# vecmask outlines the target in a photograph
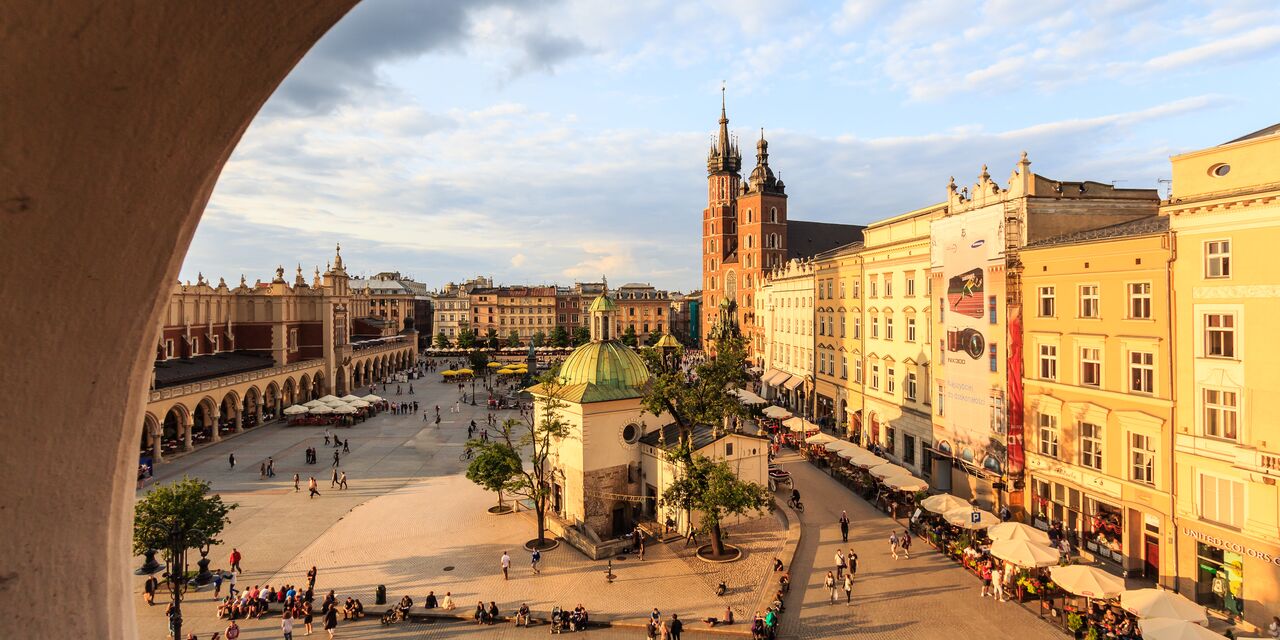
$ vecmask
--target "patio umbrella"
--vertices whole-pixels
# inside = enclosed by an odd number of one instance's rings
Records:
[[[740,402],[745,405],[751,405],[766,404],[767,401],[753,392],[743,389],[734,390],[735,395],[739,398]]]
[[[332,412],[336,414],[353,414],[357,412],[357,408],[347,405],[332,408]]]
[[[326,404],[319,400],[312,400],[302,404],[302,406],[308,407],[308,408],[320,406],[324,406]]]
[[[1024,540],[1000,540],[992,543],[989,551],[991,555],[1021,567],[1030,568],[1057,566],[1060,558],[1058,551],[1046,546]]]
[[[350,403],[351,401],[360,400],[359,396],[352,394],[347,394],[340,399],[346,402]]]
[[[808,431],[819,431],[819,426],[800,417],[791,417],[783,421],[783,425],[787,427],[792,431],[798,433]]]
[[[944,514],[950,511],[961,509],[970,509],[971,505],[967,501],[950,494],[938,494],[926,498],[920,502],[920,506],[926,510],[938,514]]]
[[[870,468],[871,475],[879,479],[883,479],[890,476],[899,475],[911,475],[910,471],[898,465],[890,463],[885,463],[878,466]]]
[[[504,366],[502,363],[494,361],[495,362],[489,362],[487,365],[488,368],[494,369],[501,368]]]
[[[893,475],[883,479],[883,483],[890,489],[900,491],[919,491],[928,489],[929,485],[925,481],[910,475]]]
[[[943,518],[953,525],[972,530],[985,529],[1000,522],[999,518],[987,511],[978,509],[974,507],[967,507],[945,512]],[[972,521],[974,513],[978,514],[977,522]]]
[[[854,457],[850,459],[850,463],[863,469],[869,469],[889,463],[888,461],[867,451],[863,450]]]
[[[458,375],[473,375],[474,371],[468,368],[464,368],[456,371],[455,373]]]
[[[1168,618],[1157,617],[1140,620],[1138,625],[1144,640],[1222,640],[1222,636],[1198,624],[1175,618]]]
[[[823,433],[818,433],[808,437],[805,441],[809,444],[819,444],[823,445],[834,442],[840,442],[840,440],[830,435]]]
[[[384,399],[374,394],[368,394],[370,395],[363,396],[362,399],[368,402],[373,403],[380,402]]]
[[[824,445],[827,450],[843,457],[843,453],[849,452],[851,455],[859,449],[851,443],[844,441],[835,441]]]
[[[1160,589],[1139,589],[1126,591],[1120,594],[1121,606],[1126,610],[1142,618],[1174,618],[1202,624],[1208,623],[1205,608],[1174,592]]]
[[[1083,565],[1072,565],[1050,568],[1050,574],[1052,581],[1069,593],[1092,598],[1109,598],[1114,597],[1125,591],[1125,583],[1123,579],[1093,566]],[[994,526],[991,531],[995,530]]]
[[[451,377],[457,375],[457,372],[453,370],[446,370],[441,372],[441,375],[445,377]]]
[[[361,399],[357,399],[353,400],[348,403],[348,406],[359,408],[365,408],[371,406],[371,403]]]
[[[299,415],[307,413],[310,408],[302,405],[293,405],[282,410],[284,415]]]
[[[779,420],[787,418],[793,415],[787,410],[776,405],[767,407],[763,411],[764,415],[770,418]]]
[[[347,405],[345,401],[337,398],[332,399],[334,400],[323,401],[325,405],[334,408]]]
[[[988,536],[993,540],[1025,540],[1047,546],[1051,544],[1048,534],[1040,529],[1018,522],[1005,522],[992,526],[988,531]]]
[[[324,405],[314,407],[310,408],[309,413],[318,415],[321,414],[329,414],[333,413],[333,409],[329,407]]]
[[[328,402],[332,400],[338,400],[337,396],[331,394],[327,394],[317,399],[323,402]]]
[[[835,449],[836,454],[843,459],[851,461],[864,455],[866,452],[855,445],[847,442],[845,446],[841,446]]]

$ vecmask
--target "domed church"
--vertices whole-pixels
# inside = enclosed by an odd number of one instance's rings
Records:
[[[655,532],[669,516],[681,532],[689,528],[685,514],[663,512],[657,502],[675,472],[664,456],[667,443],[677,443],[680,431],[667,414],[656,416],[645,412],[640,403],[651,375],[640,356],[616,337],[618,308],[606,290],[588,308],[591,341],[576,348],[560,366],[557,391],[538,384],[528,390],[535,398],[536,420],[543,420],[544,401],[553,392],[564,405],[559,411],[560,418],[571,427],[569,436],[552,443],[550,484],[552,489],[549,529],[595,559],[611,556],[631,545],[623,537],[638,525]],[[724,429],[710,426],[693,429],[695,451],[710,458],[731,460],[740,476],[767,486],[767,442],[752,434],[728,433]]]

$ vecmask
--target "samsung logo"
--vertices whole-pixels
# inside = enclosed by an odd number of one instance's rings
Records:
[[[981,247],[984,243],[985,245],[985,240],[981,239],[974,241],[970,246],[975,249]]]

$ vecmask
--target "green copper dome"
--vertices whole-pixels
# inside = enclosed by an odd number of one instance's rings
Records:
[[[613,301],[605,295],[600,295],[593,301],[588,310],[588,313],[607,312],[617,311],[617,306]]]
[[[594,341],[576,348],[562,364],[560,370],[561,384],[568,386],[585,384],[592,387],[609,388],[619,393],[630,392],[621,397],[637,397],[640,389],[649,380],[649,373],[645,364],[635,351],[617,341]]]

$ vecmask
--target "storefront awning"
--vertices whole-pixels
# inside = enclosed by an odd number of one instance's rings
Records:
[[[797,376],[792,376],[782,384],[787,389],[793,391],[804,383],[804,379]]]
[[[780,386],[781,382],[790,377],[787,373],[774,369],[769,369],[761,379],[764,383],[774,387]]]

